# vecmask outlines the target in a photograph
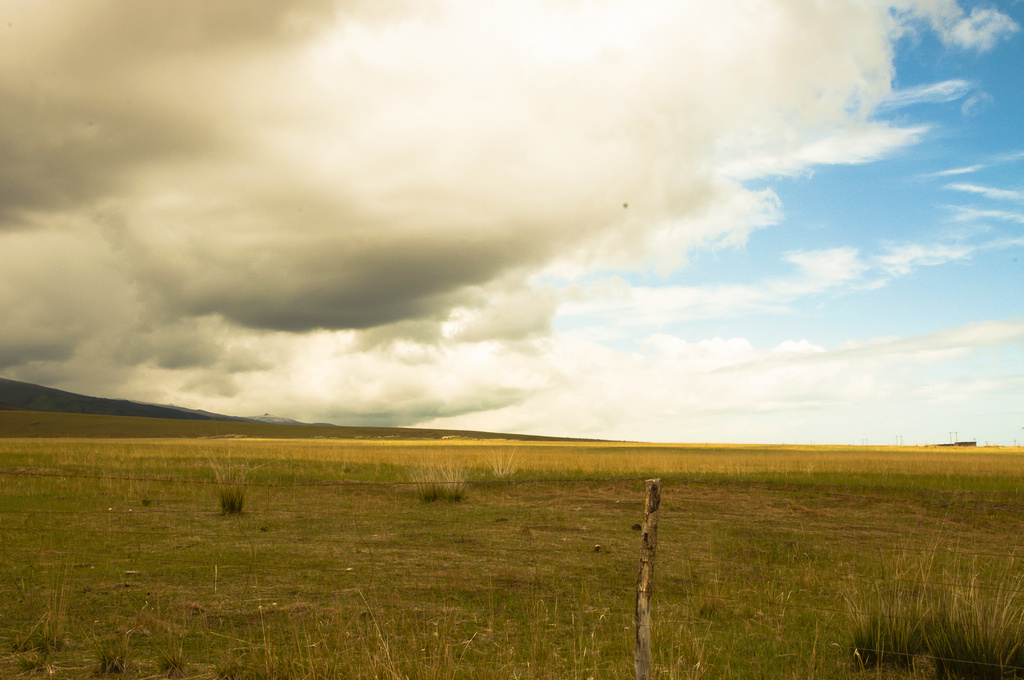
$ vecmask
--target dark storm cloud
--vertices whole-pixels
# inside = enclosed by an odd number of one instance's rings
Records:
[[[286,2],[112,2],[49,3],[42,1],[7,4],[0,11],[0,112],[0,229],[20,226],[16,219],[26,211],[70,209],[124,189],[133,172],[151,163],[210,153],[226,145],[233,131],[201,108],[182,104],[190,95],[191,61],[233,51],[264,50],[306,38],[334,13],[333,1]]]
[[[118,108],[104,102],[62,101],[59,95],[44,103],[25,93],[0,92],[0,111],[4,112],[0,130],[0,227],[24,226],[17,220],[28,211],[55,211],[75,208],[92,202],[120,189],[142,163],[195,153],[207,149],[212,140],[199,130],[159,112],[137,107]]]
[[[18,344],[7,340],[0,349],[0,370],[38,361],[56,361],[66,359],[72,355],[77,339],[73,338],[52,338],[48,341],[41,341],[37,338],[32,338],[30,341]]]
[[[317,243],[298,245],[278,242],[263,242],[240,252],[207,252],[190,260],[179,269],[162,268],[160,282],[153,282],[169,305],[188,315],[218,314],[245,327],[298,332],[316,329],[365,329],[406,320],[432,318],[440,322],[446,310],[470,298],[465,288],[484,284],[517,259],[493,245],[459,248],[459,238],[398,234],[391,240],[366,244],[351,244],[343,237],[326,237]]]

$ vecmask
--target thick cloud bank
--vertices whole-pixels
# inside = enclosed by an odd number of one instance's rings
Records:
[[[798,175],[819,164],[868,163],[918,141],[927,129],[880,121],[872,113],[892,104],[893,42],[910,30],[932,30],[958,49],[987,50],[1018,27],[996,10],[964,11],[952,1],[736,0],[721,2],[476,2],[466,1],[142,2],[25,0],[6,3],[0,13],[0,300],[0,372],[61,386],[242,412],[291,409],[288,415],[405,424],[468,414],[511,414],[473,420],[497,428],[566,429],[530,413],[591,412],[590,420],[563,421],[571,434],[620,433],[627,425],[603,428],[590,404],[566,404],[602,388],[581,378],[631,370],[632,357],[553,331],[559,311],[606,313],[609,297],[569,285],[599,272],[671,272],[697,251],[742,245],[753,231],[779,223],[782,206],[775,192],[750,180]],[[641,289],[619,297],[626,318],[659,304]],[[608,389],[647,391],[662,369],[646,363],[628,386]],[[780,304],[800,290],[760,292]],[[677,361],[664,339],[649,340]],[[668,410],[691,407],[669,399]]]

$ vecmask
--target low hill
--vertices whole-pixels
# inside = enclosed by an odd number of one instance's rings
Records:
[[[565,438],[439,429],[339,426],[327,424],[308,424],[269,415],[248,418],[231,416],[177,407],[87,396],[29,383],[0,378],[0,437],[11,438],[68,437],[99,438],[254,437],[261,438],[416,439],[498,439],[528,441],[573,441]]]
[[[13,410],[0,410],[0,438],[228,438],[241,437],[295,439],[311,438],[425,440],[452,439],[539,441],[575,441],[565,438],[439,429],[367,427],[323,425],[294,425],[241,421],[195,420]]]
[[[24,409],[29,411],[157,418],[184,420],[210,420],[240,422],[245,422],[249,419],[169,406],[144,403],[121,399],[111,399],[88,396],[64,391],[35,384],[0,378],[0,402],[13,409]]]

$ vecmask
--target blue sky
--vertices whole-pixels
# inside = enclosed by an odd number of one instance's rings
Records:
[[[92,394],[156,401],[243,415],[268,412],[309,421],[460,428],[659,441],[942,444],[952,431],[981,443],[1012,444],[1024,434],[1024,2],[724,0],[714,3],[524,1],[365,4],[319,0],[259,3],[156,2],[128,6],[107,0],[66,3],[23,0],[0,8],[0,92],[6,113],[0,127],[0,375]]]

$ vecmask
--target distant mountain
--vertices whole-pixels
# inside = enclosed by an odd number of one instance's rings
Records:
[[[197,420],[239,422],[287,422],[291,424],[300,424],[296,421],[282,419],[271,421],[232,416],[168,405],[153,404],[128,400],[100,398],[73,393],[29,383],[0,378],[0,410],[24,410],[50,412],[159,418],[182,420]]]
[[[0,437],[166,437],[229,436],[358,439],[397,439],[420,440],[452,439],[542,441],[596,441],[558,437],[456,430],[392,427],[339,426],[327,423],[305,423],[269,414],[249,418],[231,416],[173,406],[87,396],[0,377]]]
[[[544,441],[550,442],[595,441],[545,436],[485,432],[418,428],[345,426],[306,424],[293,425],[247,421],[243,422],[114,416],[110,415],[34,411],[22,409],[6,410],[0,408],[0,438],[88,438],[93,439],[116,438],[225,438],[375,440],[397,440],[420,441],[453,439],[459,440]]]
[[[259,416],[252,416],[247,418],[248,421],[276,424],[299,425],[304,424],[304,423],[288,418],[273,415],[266,413]]]

